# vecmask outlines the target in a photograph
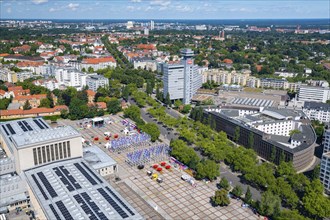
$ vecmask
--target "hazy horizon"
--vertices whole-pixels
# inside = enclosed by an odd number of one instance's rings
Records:
[[[164,20],[162,19],[176,20],[181,19],[185,20],[190,19],[195,20],[246,19],[329,19],[329,14],[330,8],[328,0],[318,0],[314,1],[298,0],[287,1],[283,0],[279,0],[275,1],[271,0],[267,1],[254,0],[250,1],[244,0],[237,1],[223,0],[205,0],[201,1],[195,0],[100,0],[93,1],[81,0],[30,0],[22,1],[0,0],[0,5],[1,19],[73,19],[77,20],[86,19],[120,19],[118,20],[127,19],[131,20],[144,19]]]

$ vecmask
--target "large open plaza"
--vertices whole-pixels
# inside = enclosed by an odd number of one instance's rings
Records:
[[[130,153],[147,149],[164,144],[165,143],[152,143],[148,141],[138,144],[133,144],[120,150],[110,150],[105,146],[108,141],[104,134],[110,131],[110,141],[116,136],[118,140],[126,136],[125,131],[127,124],[123,123],[123,118],[116,115],[106,117],[104,121],[104,126],[99,127],[87,126],[83,125],[84,120],[78,121],[60,120],[56,126],[66,125],[70,125],[80,131],[84,139],[91,144],[98,146],[106,152],[118,163],[119,167],[118,173],[112,176],[106,178],[114,188],[128,196],[127,200],[131,203],[133,207],[141,213],[141,215],[147,219],[156,219],[160,218],[171,219],[258,219],[258,216],[253,213],[251,209],[242,207],[242,200],[231,199],[231,204],[226,207],[213,207],[210,202],[210,197],[214,195],[216,188],[216,182],[207,183],[200,181],[195,181],[196,185],[193,186],[181,179],[181,176],[186,173],[177,166],[170,162],[168,156],[164,153],[152,159],[140,162],[144,164],[144,168],[139,170],[137,166],[128,165],[126,156]],[[153,168],[156,163],[160,167],[161,162],[165,162],[172,167],[166,170],[164,165],[160,172]],[[146,173],[150,170],[163,180],[161,184]],[[138,208],[142,204],[151,211],[146,212]],[[134,191],[133,195],[127,195],[133,193],[124,193],[128,190]],[[132,121],[125,119],[132,124],[127,127],[133,125]]]

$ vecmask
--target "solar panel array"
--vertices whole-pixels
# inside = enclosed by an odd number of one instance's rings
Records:
[[[45,176],[42,172],[38,172],[37,174],[40,179],[44,185],[48,192],[52,198],[57,197],[57,194],[54,189],[49,182]]]
[[[119,201],[121,205],[123,205],[124,208],[132,215],[134,215],[134,212],[120,199],[109,187],[105,187],[110,193],[111,195],[115,197],[117,201]]]
[[[122,218],[126,218],[129,217],[127,213],[115,202],[113,198],[109,196],[103,188],[96,189],[99,191],[99,192],[108,202]]]
[[[23,123],[29,131],[32,131],[33,130],[30,125],[29,125],[27,121],[22,121]]]
[[[83,169],[79,163],[76,163],[74,164],[76,167],[85,177],[92,185],[96,185],[97,183],[87,172],[84,168]]]
[[[33,119],[34,123],[41,129],[45,129],[37,119]]]
[[[47,219],[58,219],[62,220],[85,219],[97,220],[118,219],[132,219],[139,220],[143,218],[105,181],[81,159],[77,158],[66,161],[62,161],[50,164],[25,171],[29,183],[34,192],[43,209]]]
[[[100,183],[103,183],[103,181],[93,172],[91,170],[84,162],[81,162],[84,167],[97,179]]]
[[[48,197],[45,192],[41,186],[39,182],[33,173],[32,175],[31,175],[38,188],[44,197],[46,201],[47,199],[48,201]]]
[[[38,119],[40,123],[45,127],[43,128],[48,128],[50,127],[46,124],[40,119]]]
[[[57,220],[61,219],[59,215],[52,204],[49,205],[49,206],[51,209]]]
[[[7,127],[12,135],[15,134],[17,133],[15,132],[10,124],[6,124]]]
[[[74,196],[75,200],[79,203],[86,214],[89,215],[91,220],[99,220],[107,219],[103,212],[101,212],[98,206],[92,200],[88,194],[84,192],[85,193],[78,194]]]
[[[3,124],[2,127],[7,135],[8,137],[9,135],[9,134],[7,130]]]
[[[63,203],[62,201],[58,201],[55,203],[61,212],[65,219],[66,220],[74,220],[73,218],[66,207]]]
[[[59,178],[60,178],[62,182],[67,188],[70,192],[74,191],[75,189],[71,183],[69,181],[63,174],[58,167],[57,167],[53,168],[53,169]]]
[[[237,98],[239,97],[235,98],[234,99],[231,103],[233,104],[244,105],[254,106],[261,107],[265,107],[272,106],[274,102],[275,101],[269,100],[260,99],[250,98]]]
[[[28,131],[28,129],[23,125],[22,121],[18,121],[18,124],[24,132]]]

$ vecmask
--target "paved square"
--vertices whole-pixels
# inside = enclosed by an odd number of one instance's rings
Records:
[[[140,170],[136,167],[132,167],[125,162],[127,153],[135,151],[134,147],[129,148],[121,152],[111,152],[105,148],[106,141],[104,137],[104,132],[110,132],[113,134],[118,134],[120,138],[125,135],[121,132],[124,128],[121,122],[123,119],[116,115],[114,116],[105,116],[112,119],[113,123],[100,128],[91,128],[81,129],[78,121],[60,120],[58,124],[65,124],[73,126],[80,131],[84,139],[89,141],[99,147],[116,160],[119,166],[119,171],[117,175],[122,179],[117,184],[112,177],[107,178],[110,182],[132,205],[146,219],[216,219],[259,219],[250,209],[241,207],[241,201],[231,200],[231,204],[226,207],[213,207],[210,202],[210,197],[214,195],[215,190],[217,189],[215,183],[205,183],[197,180],[197,187],[193,187],[188,183],[182,180],[181,177],[185,172],[172,167],[170,171],[165,169],[161,172],[155,171],[151,166],[154,164],[158,164],[162,161],[169,162],[168,159],[161,160],[146,164],[144,169]],[[163,177],[164,183],[158,183],[147,175],[148,170],[158,173],[159,177]],[[149,144],[141,147],[138,149],[148,148]],[[94,137],[99,137],[98,141],[94,142]]]

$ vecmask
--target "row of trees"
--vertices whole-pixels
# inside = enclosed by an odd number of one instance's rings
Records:
[[[308,179],[305,175],[296,173],[291,163],[282,161],[278,167],[270,163],[265,163],[259,164],[256,153],[251,149],[247,149],[243,147],[237,147],[228,141],[225,133],[221,132],[217,133],[209,125],[211,124],[207,117],[203,117],[203,111],[199,108],[192,110],[192,115],[201,121],[193,122],[184,118],[178,119],[174,119],[173,123],[168,123],[170,120],[162,108],[149,110],[149,112],[170,127],[175,126],[180,133],[180,140],[171,141],[172,150],[171,154],[184,163],[197,171],[196,177],[202,178],[205,177],[215,178],[217,175],[213,166],[207,167],[198,165],[201,161],[193,147],[201,152],[201,154],[209,158],[210,161],[217,162],[223,161],[229,165],[233,171],[241,173],[242,177],[246,182],[262,191],[267,192],[259,203],[250,203],[257,208],[261,214],[272,216],[280,216],[282,212],[276,213],[273,206],[268,207],[267,203],[269,195],[275,195],[275,200],[280,197],[280,205],[295,211],[286,214],[296,215],[298,211],[313,218],[318,217],[322,218],[330,214],[328,208],[330,201],[320,193],[315,193],[323,190],[322,186],[316,174],[312,180]],[[315,184],[321,187],[315,192],[309,189]],[[318,204],[311,203],[312,199],[319,201]]]
[[[129,118],[136,122],[136,124],[138,127],[138,128],[147,133],[151,136],[151,141],[157,141],[160,135],[160,131],[157,125],[153,123],[145,123],[141,117],[141,115],[140,108],[136,105],[131,105],[131,106],[124,110],[124,116]]]

